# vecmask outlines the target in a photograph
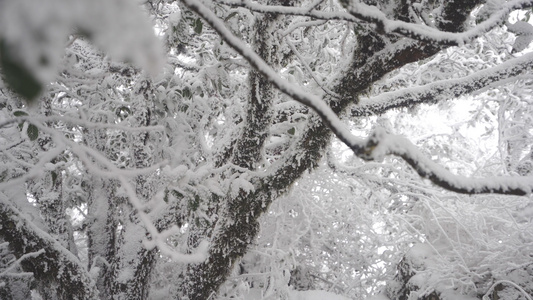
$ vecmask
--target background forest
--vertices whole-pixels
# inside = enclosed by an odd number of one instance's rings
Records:
[[[533,54],[528,46],[533,39],[532,0],[142,0],[0,0],[0,298],[7,300],[32,299],[371,299],[428,300],[461,299],[532,299],[533,291],[533,174]]]

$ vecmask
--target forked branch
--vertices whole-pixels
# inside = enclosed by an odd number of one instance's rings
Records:
[[[349,147],[358,156],[367,160],[381,159],[384,155],[395,155],[401,157],[416,170],[419,175],[430,180],[435,184],[445,189],[459,193],[470,194],[493,193],[515,195],[524,195],[533,192],[533,177],[502,177],[473,179],[453,174],[424,156],[412,143],[405,139],[384,133],[382,130],[378,130],[366,141],[351,134],[346,127],[325,101],[314,95],[308,93],[282,79],[266,62],[226,28],[224,22],[200,2],[193,0],[182,0],[186,5],[206,21],[214,30],[218,32],[222,39],[247,60],[249,64],[264,76],[278,89],[295,100],[313,109],[338,138]]]

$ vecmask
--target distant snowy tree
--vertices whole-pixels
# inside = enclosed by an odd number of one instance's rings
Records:
[[[0,297],[9,299],[131,299],[359,299],[373,295],[385,299],[531,299],[533,232],[530,225],[533,214],[533,134],[531,76],[533,54],[529,53],[531,0],[488,1],[478,0],[445,1],[269,0],[251,1],[229,0],[136,1],[121,0],[0,0]]]

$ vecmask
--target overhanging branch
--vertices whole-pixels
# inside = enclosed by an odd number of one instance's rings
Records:
[[[521,177],[517,176],[509,177],[471,178],[454,174],[444,168],[425,156],[415,145],[405,138],[398,136],[385,133],[383,129],[377,129],[368,140],[366,149],[358,156],[367,160],[381,160],[386,155],[394,155],[403,158],[421,177],[429,179],[435,184],[447,190],[464,194],[475,194],[490,193],[522,196],[533,192],[533,176]]]
[[[460,193],[472,194],[487,193],[494,193],[516,195],[524,195],[533,192],[533,178],[527,177],[516,178],[512,177],[501,177],[486,179],[471,179],[453,174],[424,156],[413,144],[406,140],[378,131],[366,141],[352,135],[332,109],[322,100],[314,95],[308,93],[284,80],[263,60],[227,29],[222,21],[200,2],[192,0],[182,0],[185,4],[199,15],[220,34],[221,38],[248,61],[252,67],[262,74],[278,89],[295,100],[313,109],[321,119],[339,139],[354,151],[357,156],[369,160],[388,154],[400,156],[416,170],[419,175],[430,180],[437,185],[445,189]],[[529,3],[533,1],[513,1],[513,3]]]

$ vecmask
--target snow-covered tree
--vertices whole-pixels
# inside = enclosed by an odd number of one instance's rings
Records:
[[[531,299],[533,230],[529,224],[532,216],[533,164],[530,71],[533,66],[533,55],[527,51],[533,30],[529,22],[532,0],[374,0],[245,0],[144,0],[0,0],[0,297],[10,299],[138,299],[300,299],[341,296],[358,299],[375,294],[393,299]],[[422,117],[434,113],[433,121]]]

